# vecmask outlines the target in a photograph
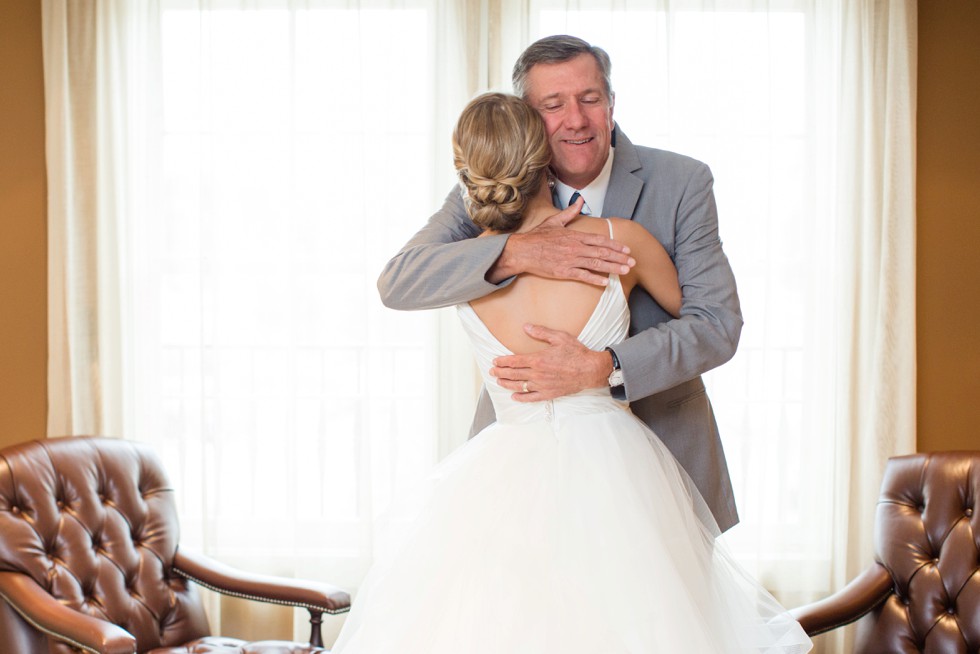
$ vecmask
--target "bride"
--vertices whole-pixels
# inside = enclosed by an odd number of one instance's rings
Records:
[[[661,244],[640,225],[629,220],[579,217],[568,224],[579,231],[608,234],[629,247],[637,262],[627,275],[611,275],[606,287],[523,274],[507,287],[457,308],[498,416],[496,421],[438,465],[423,488],[391,512],[391,534],[355,599],[353,609],[334,647],[334,654],[633,654],[804,653],[811,641],[779,604],[727,554],[714,521],[697,490],[659,439],[604,387],[542,402],[519,402],[489,376],[494,357],[534,351],[543,345],[523,332],[528,322],[575,334],[589,348],[599,350],[624,340],[629,328],[628,292],[638,283],[666,310],[677,316],[681,300],[676,271]],[[453,135],[454,159],[471,218],[486,234],[529,231],[555,213],[549,181],[550,150],[542,118],[517,96],[491,92],[474,99],[463,111]]]

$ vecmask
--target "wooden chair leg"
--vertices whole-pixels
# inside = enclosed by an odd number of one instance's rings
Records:
[[[322,633],[321,629],[322,621],[322,612],[309,609],[311,629],[310,644],[315,647],[323,647]]]

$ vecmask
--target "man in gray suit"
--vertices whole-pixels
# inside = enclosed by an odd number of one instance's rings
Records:
[[[630,338],[602,352],[588,350],[572,335],[528,324],[527,333],[548,345],[534,354],[499,357],[492,372],[503,387],[513,390],[519,401],[541,401],[608,384],[614,396],[630,400],[632,411],[655,431],[692,478],[723,531],[738,522],[728,469],[714,416],[700,374],[729,360],[736,350],[742,322],[734,278],[719,238],[711,172],[705,164],[675,153],[633,145],[613,120],[614,95],[611,90],[609,57],[604,51],[572,36],[555,36],[536,41],[518,59],[513,74],[514,90],[543,116],[551,144],[558,204],[566,209],[528,233],[475,238],[480,231],[467,216],[459,189],[452,189],[443,206],[386,266],[377,283],[384,305],[398,309],[430,309],[466,302],[500,289],[521,272],[605,284],[609,273],[624,274],[634,262],[623,246],[607,238],[567,229],[563,225],[580,212],[638,220],[661,242],[676,265],[683,296],[681,316],[675,320],[638,286],[632,293]],[[473,422],[474,433],[494,420],[493,409],[484,390]]]

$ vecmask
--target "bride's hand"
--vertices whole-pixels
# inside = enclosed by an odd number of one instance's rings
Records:
[[[585,389],[606,386],[608,377],[612,371],[612,360],[609,352],[590,350],[570,334],[537,325],[525,325],[525,332],[533,338],[548,343],[548,348],[529,354],[510,355],[496,358],[490,371],[499,385],[515,392],[512,396],[515,401],[526,402],[544,401],[573,394]]]
[[[511,234],[498,260],[487,276],[487,282],[496,283],[520,273],[529,273],[548,278],[577,280],[600,286],[608,285],[608,274],[626,274],[635,263],[626,246],[605,236],[567,229],[565,225],[579,214],[584,200],[580,199],[566,209],[552,216],[528,232]]]

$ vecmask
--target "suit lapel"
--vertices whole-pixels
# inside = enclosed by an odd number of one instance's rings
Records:
[[[634,146],[616,124],[614,130],[615,154],[609,183],[603,208],[603,217],[618,217],[632,219],[634,211],[644,185],[644,181],[632,173],[642,168],[639,158]]]

